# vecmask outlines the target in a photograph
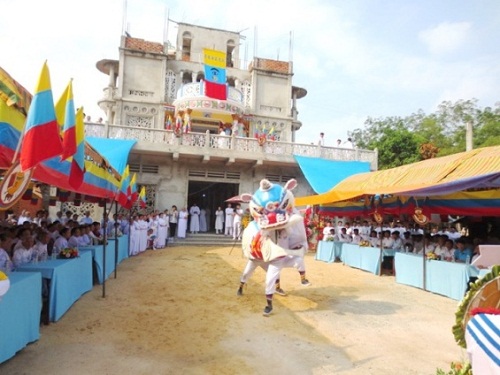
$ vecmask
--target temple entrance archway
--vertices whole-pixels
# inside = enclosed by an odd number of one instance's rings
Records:
[[[239,194],[239,183],[226,183],[206,181],[189,181],[188,188],[188,210],[195,202],[201,209],[204,208],[207,212],[207,222],[208,232],[214,232],[215,218],[215,212],[220,205],[223,210],[226,206],[225,200]]]

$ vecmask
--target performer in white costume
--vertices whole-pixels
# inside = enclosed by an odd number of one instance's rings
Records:
[[[140,215],[139,218],[138,222],[139,232],[139,252],[143,252],[147,249],[148,237],[147,231],[148,229],[148,223],[145,219],[145,215]]]
[[[137,215],[136,217],[135,214],[131,220],[130,229],[130,241],[129,254],[132,256],[137,255],[139,252],[140,241],[139,239],[140,233],[138,221]]]
[[[200,232],[207,232],[207,215],[206,217],[207,211],[206,212],[205,208],[201,208],[200,213],[199,221],[200,225],[199,226]]]

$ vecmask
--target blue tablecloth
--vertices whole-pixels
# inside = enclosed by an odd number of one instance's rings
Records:
[[[104,246],[102,245],[79,247],[80,253],[87,252],[91,253],[91,256],[96,267],[97,275],[99,284],[102,284],[105,279],[106,281],[113,272],[114,272],[115,268],[115,252],[114,241],[108,241],[108,245],[106,247],[106,260],[105,258],[106,266],[106,272],[104,272],[104,258],[103,260]]]
[[[468,265],[464,263],[457,263],[433,260],[426,261],[426,289],[431,292],[447,296],[456,300],[462,300],[465,294],[469,277]]]
[[[342,247],[343,243],[342,242],[326,241],[319,241],[318,244],[315,259],[323,261],[330,263],[334,262],[336,258],[341,258]]]
[[[396,282],[399,283],[419,288],[423,288],[423,260],[422,256],[417,255],[409,253],[396,253],[395,260]]]
[[[11,283],[10,288],[0,301],[0,363],[1,363],[12,357],[29,343],[38,340],[40,336],[40,317],[42,305],[41,294],[41,277],[40,273],[12,272],[9,277]]]
[[[119,237],[118,236],[117,242],[118,240],[118,249],[117,264],[119,264],[125,259],[129,257],[129,236],[127,235],[123,235]],[[113,250],[114,252],[115,246],[115,241],[117,241],[113,238],[108,238],[109,242],[108,246],[110,246]]]
[[[344,263],[352,267],[361,269],[375,274],[379,274],[380,270],[381,252],[379,248],[367,247],[347,243],[343,243],[342,247],[341,258]]]
[[[91,252],[81,252],[79,258],[49,260],[35,264],[24,264],[16,270],[23,272],[40,272],[43,278],[50,279],[50,291],[49,314],[50,320],[54,322],[59,320],[70,307],[85,293],[91,290],[93,286],[92,275],[92,257]]]
[[[469,266],[464,263],[457,263],[433,260],[426,260],[426,272],[425,276],[426,284],[426,290],[434,293],[443,295],[456,300],[460,300],[464,297],[470,275]],[[396,282],[421,288],[423,288],[423,257],[417,255],[402,253],[397,253],[395,258],[396,276]]]

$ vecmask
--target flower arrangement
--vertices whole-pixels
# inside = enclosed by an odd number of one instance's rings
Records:
[[[363,241],[360,241],[359,246],[366,247],[370,247],[371,245],[370,241],[365,240],[361,240]]]
[[[426,258],[429,260],[438,260],[440,259],[438,255],[433,252],[431,252],[426,254]]]
[[[79,254],[78,249],[74,248],[66,248],[60,251],[58,256],[59,258],[64,259],[75,258],[79,256]]]

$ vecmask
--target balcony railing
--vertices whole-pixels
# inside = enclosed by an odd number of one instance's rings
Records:
[[[194,98],[202,96],[206,96],[205,93],[204,81],[188,83],[181,85],[177,92],[177,99],[185,99]],[[240,105],[244,104],[243,103],[243,96],[242,92],[235,88],[228,85],[227,98],[228,101],[232,101]]]
[[[239,159],[266,160],[289,162],[294,162],[293,155],[316,157],[333,160],[346,161],[362,161],[369,162],[372,170],[377,170],[377,151],[356,149],[349,149],[330,147],[323,147],[315,145],[267,140],[262,146],[256,138],[228,136],[206,133],[199,133],[193,132],[177,136],[173,131],[168,130],[116,125],[108,125],[108,135],[105,134],[105,124],[86,123],[85,128],[85,135],[95,137],[107,137],[117,139],[132,139],[151,144],[169,145],[168,151],[161,147],[158,152],[176,152],[197,155],[234,157]],[[138,145],[142,148],[148,149],[147,145]],[[201,147],[204,151],[200,152]]]

